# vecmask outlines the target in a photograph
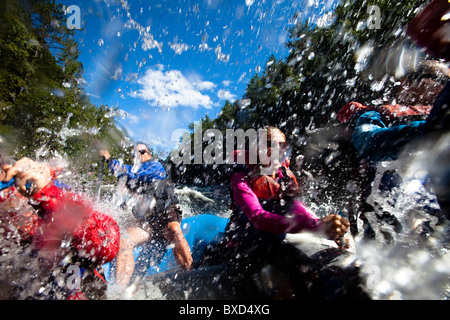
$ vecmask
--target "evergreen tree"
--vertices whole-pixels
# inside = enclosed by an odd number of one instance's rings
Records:
[[[74,158],[79,166],[87,166],[98,160],[98,144],[104,144],[113,149],[121,148],[120,141],[126,141],[125,133],[115,127],[115,121],[110,108],[104,105],[96,106],[92,104],[83,87],[83,66],[79,59],[80,54],[77,42],[74,37],[74,31],[67,28],[63,6],[51,0],[3,0],[0,5],[0,131],[2,152],[17,158],[24,156],[46,158],[58,155],[66,156],[70,160]]]
[[[297,157],[306,154],[312,149],[308,144],[309,136],[320,128],[336,125],[335,117],[340,108],[348,102],[355,100],[367,103],[386,98],[394,83],[387,77],[382,90],[373,88],[372,84],[379,80],[362,71],[379,55],[381,50],[392,47],[397,43],[407,42],[406,27],[421,6],[428,4],[426,0],[397,1],[379,0],[343,0],[333,12],[334,20],[329,26],[320,27],[304,21],[289,29],[289,38],[285,45],[289,48],[288,56],[278,61],[273,55],[268,58],[266,65],[261,74],[255,74],[249,82],[241,102],[245,102],[245,108],[239,108],[240,102],[235,102],[232,109],[229,102],[225,104],[220,115],[212,121],[213,127],[224,131],[232,123],[233,128],[256,129],[269,125],[278,127],[286,133],[288,140],[294,141],[293,166]],[[379,26],[372,27],[369,6],[376,5],[380,9]],[[358,61],[359,50],[366,46],[371,50],[371,56],[364,61]],[[202,119],[203,132],[210,127],[211,119]],[[317,154],[328,154],[319,150]]]

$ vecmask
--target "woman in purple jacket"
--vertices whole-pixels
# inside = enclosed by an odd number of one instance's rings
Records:
[[[319,233],[337,242],[341,247],[346,245],[340,243],[341,239],[347,231],[349,224],[347,220],[336,214],[331,214],[322,219],[316,217],[299,201],[295,199],[297,189],[295,178],[292,174],[282,174],[288,170],[288,161],[285,160],[275,167],[270,178],[274,177],[275,184],[279,182],[279,190],[284,189],[283,195],[278,196],[274,195],[269,199],[265,196],[261,195],[256,185],[252,183],[262,165],[253,166],[249,171],[234,173],[231,179],[231,186],[234,203],[233,211],[228,228],[228,246],[245,248],[252,251],[256,246],[282,240],[286,233],[298,233],[304,231]],[[274,147],[276,143],[280,145],[280,157],[284,158],[286,140],[285,136],[279,129],[272,127],[267,127],[268,145]],[[294,183],[287,183],[288,189],[291,184],[295,193],[290,196],[283,184],[283,180],[294,179]],[[267,148],[269,153],[271,148]]]
[[[265,150],[268,157],[279,147],[281,160],[271,159],[274,163],[251,165],[247,164],[243,170],[234,173],[231,178],[232,206],[232,213],[225,231],[224,240],[210,250],[205,260],[228,266],[220,279],[227,278],[223,286],[231,286],[240,297],[255,297],[263,291],[264,297],[276,298],[311,297],[311,287],[309,280],[319,283],[326,280],[309,277],[324,267],[320,261],[311,258],[293,246],[283,241],[287,233],[298,233],[304,231],[317,233],[334,240],[340,245],[349,225],[347,220],[338,215],[332,214],[322,219],[315,217],[296,197],[298,190],[295,177],[288,167],[288,161],[284,160],[286,141],[284,134],[277,128],[267,127],[267,137],[270,147]],[[344,252],[334,247],[334,257]],[[237,157],[237,152],[232,155]],[[272,292],[266,292],[269,288]]]

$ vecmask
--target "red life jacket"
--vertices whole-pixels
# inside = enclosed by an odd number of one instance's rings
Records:
[[[264,200],[277,200],[285,198],[285,196],[293,196],[297,194],[299,190],[298,183],[295,176],[292,171],[288,168],[289,162],[286,165],[286,161],[282,166],[284,170],[284,175],[280,167],[277,173],[272,176],[268,175],[257,175],[253,177],[250,177],[250,184],[252,189],[258,198]]]
[[[290,163],[289,159],[286,159],[276,173],[272,176],[258,174],[257,165],[249,163],[249,156],[248,151],[238,150],[230,154],[230,159],[236,163],[238,160],[238,156],[242,156],[245,160],[251,187],[253,191],[259,199],[268,200],[281,199],[286,196],[292,196],[298,193],[299,189],[299,186],[295,176],[289,168]]]
[[[395,104],[397,105],[385,105],[374,107],[369,107],[358,102],[349,102],[338,112],[337,117],[338,120],[343,123],[348,123],[352,116],[357,113],[361,111],[376,111],[380,113],[387,121],[391,121],[395,119],[406,118],[416,116],[425,116],[429,114],[431,110],[432,106],[406,106]]]

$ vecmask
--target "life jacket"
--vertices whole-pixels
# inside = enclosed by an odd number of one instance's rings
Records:
[[[426,117],[430,112],[433,106],[417,106],[391,105],[385,105],[374,107],[370,107],[362,104],[358,102],[348,102],[345,106],[341,108],[337,115],[337,120],[343,123],[347,124],[352,120],[353,116],[362,112],[369,111],[377,111],[384,117],[387,122],[391,122],[398,119],[404,119],[422,117]]]
[[[252,190],[258,198],[263,210],[280,215],[284,215],[288,213],[287,201],[289,201],[288,197],[292,196],[298,192],[298,185],[296,177],[289,168],[289,162],[287,159],[274,175],[262,175],[258,164],[250,164],[248,151],[237,150],[231,154],[230,160],[234,160],[235,166],[232,168],[233,174],[240,172],[246,176],[250,183]],[[230,207],[232,213],[225,231],[226,247],[230,247],[242,249],[246,252],[243,256],[245,256],[251,251],[253,256],[259,250],[265,250],[274,243],[278,243],[284,239],[285,234],[277,234],[259,230],[255,228],[243,211],[234,201],[233,191],[230,187],[231,199],[231,203]],[[237,158],[240,154],[246,163],[238,162]],[[259,257],[264,256],[256,254]]]
[[[250,183],[252,189],[259,199],[266,200],[277,200],[292,196],[298,193],[299,189],[298,183],[296,178],[292,171],[289,168],[289,162],[290,161],[286,160],[274,175],[262,175],[250,176]]]
[[[288,196],[293,196],[299,192],[299,186],[296,177],[289,168],[290,163],[289,159],[286,159],[276,173],[271,176],[269,175],[263,175],[259,174],[258,166],[254,164],[249,164],[249,158],[248,151],[237,150],[231,154],[232,160],[236,163],[241,154],[245,160],[245,166],[239,168],[243,171],[246,171],[250,180],[250,184],[253,191],[259,199],[266,200],[277,200],[282,199]]]

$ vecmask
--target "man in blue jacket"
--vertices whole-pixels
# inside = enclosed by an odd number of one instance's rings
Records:
[[[135,148],[140,160],[140,165],[136,171],[132,165],[124,165],[118,160],[112,159],[107,149],[102,151],[100,155],[104,157],[108,164],[108,169],[119,178],[125,176],[128,178],[128,182],[132,182],[137,184],[131,187],[135,188],[142,184],[158,180],[166,179],[167,175],[163,166],[158,160],[152,160],[152,156],[145,144],[140,143]]]
[[[407,33],[415,43],[429,54],[437,58],[446,60],[447,64],[450,62],[450,43],[448,35],[450,24],[448,17],[450,2],[443,0],[433,0],[425,7],[412,19],[407,28]],[[442,141],[442,151],[431,165],[430,176],[433,186],[438,197],[439,202],[447,217],[450,221],[450,166],[448,161],[450,154],[449,140],[448,134],[446,140]],[[445,87],[436,101],[432,110],[426,127],[427,131],[431,130],[442,133],[448,133],[450,125],[450,113],[448,108],[450,101],[450,81],[448,81]]]
[[[414,82],[405,87],[401,86],[395,100],[402,104],[375,106],[367,106],[357,102],[351,102],[345,105],[337,114],[337,119],[349,127],[351,134],[351,141],[361,166],[357,171],[365,173],[362,177],[361,206],[358,210],[363,213],[359,216],[365,221],[366,214],[374,210],[365,200],[371,193],[376,172],[376,166],[378,162],[396,160],[402,151],[416,141],[421,142],[429,140],[437,140],[437,136],[448,129],[449,116],[446,112],[446,106],[449,100],[449,85],[443,86],[442,82],[448,79],[450,72],[444,64],[427,62],[427,67],[432,67],[433,74],[439,74],[439,82],[431,78],[431,73],[419,72],[411,76]],[[383,192],[392,190],[401,184],[402,178],[395,170],[385,170],[379,182],[378,189]],[[448,164],[430,167],[431,182],[436,175],[431,173],[434,170],[440,169],[439,180],[441,185],[448,186]],[[395,217],[384,210],[382,214],[377,215],[378,219],[384,221],[393,227],[396,233],[401,231],[402,227]],[[448,212],[448,192],[443,191],[437,194],[442,213],[450,219]],[[366,225],[365,235],[369,235],[373,232],[370,225]],[[441,216],[442,214],[431,208],[427,208],[427,212]],[[391,238],[386,233],[385,237]]]
[[[154,263],[157,264],[163,257],[169,244],[174,244],[172,252],[177,263],[182,269],[190,269],[192,262],[191,251],[181,229],[182,213],[172,186],[168,180],[168,176],[161,162],[154,160],[147,146],[141,142],[134,147],[140,161],[135,166],[125,165],[116,159],[112,159],[110,154],[106,149],[99,152],[108,164],[108,169],[120,179],[125,182],[127,188],[132,195],[132,217],[126,217],[126,232],[122,233],[119,252],[117,256],[116,281],[119,292],[129,285],[135,268],[133,250],[135,246],[145,243],[151,243],[151,252]]]

